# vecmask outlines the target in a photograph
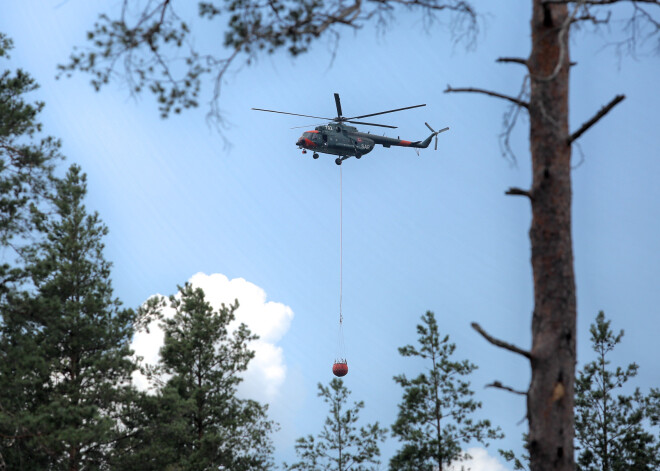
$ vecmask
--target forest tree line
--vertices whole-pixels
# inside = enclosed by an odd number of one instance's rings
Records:
[[[480,416],[481,403],[475,400],[469,377],[477,365],[454,357],[456,347],[440,329],[432,312],[425,312],[417,325],[418,343],[399,347],[401,356],[421,358],[427,367],[415,377],[398,375],[393,378],[403,391],[396,421],[387,428],[378,423],[364,424],[358,418],[365,402],[354,401],[340,378],[318,386],[318,396],[329,408],[324,428],[296,440],[296,463],[274,463],[272,436],[279,426],[268,417],[268,405],[237,396],[237,386],[254,355],[248,344],[257,337],[244,325],[229,331],[238,303],[215,310],[206,300],[204,291],[185,282],[169,299],[153,298],[137,309],[125,308],[112,292],[111,265],[104,257],[104,238],[109,231],[97,213],[86,209],[87,178],[81,168],[73,164],[58,178],[63,161],[58,140],[43,134],[38,118],[44,104],[29,99],[37,85],[26,71],[1,69],[0,82],[0,242],[4,251],[0,272],[0,470],[86,470],[90,469],[217,470],[381,470],[380,447],[387,435],[398,439],[398,449],[387,465],[392,470],[443,469],[467,457],[463,448],[469,443],[487,444],[502,437],[499,428]],[[577,373],[575,384],[576,469],[584,470],[656,470],[660,465],[660,388],[626,395],[620,389],[638,373],[636,364],[611,369],[611,353],[624,334],[614,332],[601,312],[590,329],[594,358]],[[148,368],[135,357],[129,346],[135,333],[157,322],[166,334],[157,365]],[[130,377],[139,370],[152,380],[152,392],[137,390]],[[529,469],[527,457],[501,451],[516,469]],[[0,60],[6,60],[12,48],[11,39],[0,35]],[[162,316],[165,305],[175,311],[172,317]]]

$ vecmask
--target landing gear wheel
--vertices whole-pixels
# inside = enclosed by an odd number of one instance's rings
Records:
[[[319,158],[319,154],[318,153],[314,153],[313,156],[314,159],[318,159]]]
[[[356,159],[360,159],[362,156],[363,155],[357,154],[356,157]]]
[[[335,162],[337,165],[341,165],[342,161],[342,159],[341,158],[337,158],[336,157]]]

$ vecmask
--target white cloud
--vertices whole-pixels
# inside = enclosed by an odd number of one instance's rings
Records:
[[[276,344],[288,330],[294,314],[291,308],[281,303],[268,301],[265,291],[256,285],[240,278],[230,280],[222,274],[211,274],[197,273],[189,280],[192,285],[203,290],[207,300],[216,311],[223,304],[230,305],[238,298],[239,308],[235,311],[236,319],[230,326],[231,331],[244,322],[252,332],[258,335],[259,339],[250,343],[249,348],[255,351],[255,356],[243,376],[244,380],[238,389],[241,395],[264,402],[270,402],[275,398],[286,375],[286,368],[282,348]],[[153,323],[149,328],[151,333],[140,332],[135,335],[132,346],[136,354],[144,358],[145,363],[153,364],[157,363],[159,350],[163,343],[163,330]],[[148,383],[141,374],[134,374],[134,382],[140,389],[147,389]],[[172,315],[173,311],[169,307],[164,310],[164,316]]]
[[[475,448],[467,449],[467,453],[471,456],[471,459],[454,463],[450,466],[448,471],[461,471],[462,468],[467,471],[509,471],[509,469],[502,464],[496,457],[490,456],[485,448]]]
[[[153,365],[157,363],[158,359],[159,350],[163,343],[164,334],[162,330],[156,323],[149,324],[149,333],[143,331],[137,332],[134,336],[131,346],[136,355],[143,358],[143,363]],[[147,390],[149,386],[147,379],[143,375],[138,372],[133,372],[133,382],[139,390]]]

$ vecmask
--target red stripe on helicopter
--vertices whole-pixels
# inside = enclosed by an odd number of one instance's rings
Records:
[[[411,141],[401,140],[400,139],[399,145],[403,146],[407,146],[411,145]]]

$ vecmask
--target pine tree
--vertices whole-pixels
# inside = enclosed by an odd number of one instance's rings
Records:
[[[125,455],[119,459],[124,469],[159,470],[206,470],[260,471],[272,468],[272,447],[270,436],[275,424],[267,418],[267,407],[253,400],[240,399],[236,395],[237,386],[242,380],[240,373],[245,371],[254,354],[246,344],[256,338],[243,323],[231,334],[228,326],[235,318],[236,304],[222,307],[216,311],[206,302],[204,291],[187,283],[179,289],[178,295],[170,297],[170,305],[175,311],[173,317],[163,319],[161,324],[165,334],[164,344],[160,352],[159,370],[170,377],[157,391],[155,396],[141,395],[137,406],[135,427],[138,431]]]
[[[596,360],[586,364],[576,379],[576,416],[575,425],[578,455],[577,466],[579,471],[592,471],[657,470],[660,466],[660,445],[654,436],[645,428],[645,419],[650,418],[653,422],[653,403],[654,391],[646,397],[637,387],[631,395],[615,394],[631,379],[637,375],[638,366],[633,363],[624,368],[618,367],[610,369],[609,355],[621,341],[624,333],[622,329],[616,336],[610,327],[611,321],[605,319],[604,313],[600,311],[590,328],[592,348],[596,355]]]
[[[86,188],[86,178],[77,166],[72,166],[64,179],[58,182],[53,200],[54,214],[42,222],[45,239],[25,249],[26,267],[34,289],[14,299],[7,309],[11,319],[25,319],[20,332],[33,350],[21,350],[36,367],[32,375],[25,375],[25,367],[16,370],[25,376],[12,378],[13,392],[17,401],[27,401],[12,417],[19,436],[8,447],[15,447],[20,453],[12,453],[6,465],[11,469],[67,469],[71,471],[104,467],[114,444],[123,437],[119,412],[130,388],[130,376],[135,367],[129,346],[132,335],[133,310],[121,309],[119,301],[113,298],[110,277],[110,263],[104,259],[102,239],[108,232],[96,213],[90,215],[83,204]],[[13,327],[20,323],[9,322]]]
[[[452,462],[466,459],[468,455],[462,451],[461,444],[476,441],[487,446],[489,440],[503,437],[498,428],[493,428],[488,420],[476,420],[471,417],[481,407],[481,403],[471,398],[475,394],[470,388],[470,382],[464,379],[478,367],[467,360],[459,361],[452,360],[456,345],[449,342],[449,336],[440,337],[434,314],[428,310],[422,317],[422,324],[417,325],[419,348],[409,345],[399,348],[400,355],[407,357],[420,357],[428,363],[428,373],[422,373],[412,380],[403,375],[394,377],[395,382],[404,388],[403,401],[399,406],[398,418],[392,428],[393,435],[405,444],[390,461],[390,470],[404,470],[437,469],[441,471]]]
[[[20,447],[16,439],[30,433],[18,426],[16,420],[23,405],[28,406],[33,400],[29,386],[42,368],[37,358],[30,353],[35,349],[34,340],[29,334],[34,328],[34,324],[10,307],[15,304],[21,304],[24,296],[21,292],[27,275],[20,253],[20,247],[33,241],[36,237],[34,230],[43,215],[39,211],[46,196],[51,195],[53,162],[62,157],[59,153],[59,142],[49,137],[40,138],[41,125],[37,119],[45,104],[39,102],[29,103],[26,96],[38,87],[29,74],[22,70],[11,71],[5,69],[0,74],[0,251],[1,255],[0,262],[0,468],[8,451],[8,444],[14,444],[14,450]],[[13,45],[10,39],[0,32],[0,60],[8,59]]]
[[[364,407],[364,401],[355,402],[350,408],[347,404],[350,393],[340,378],[333,378],[328,387],[318,383],[318,395],[330,407],[330,414],[326,419],[323,429],[316,437],[310,435],[298,439],[295,447],[297,455],[300,461],[292,465],[284,465],[287,470],[316,471],[321,469],[332,471],[366,471],[378,469],[380,452],[379,442],[385,441],[387,430],[379,426],[378,422],[358,428],[359,414]]]

